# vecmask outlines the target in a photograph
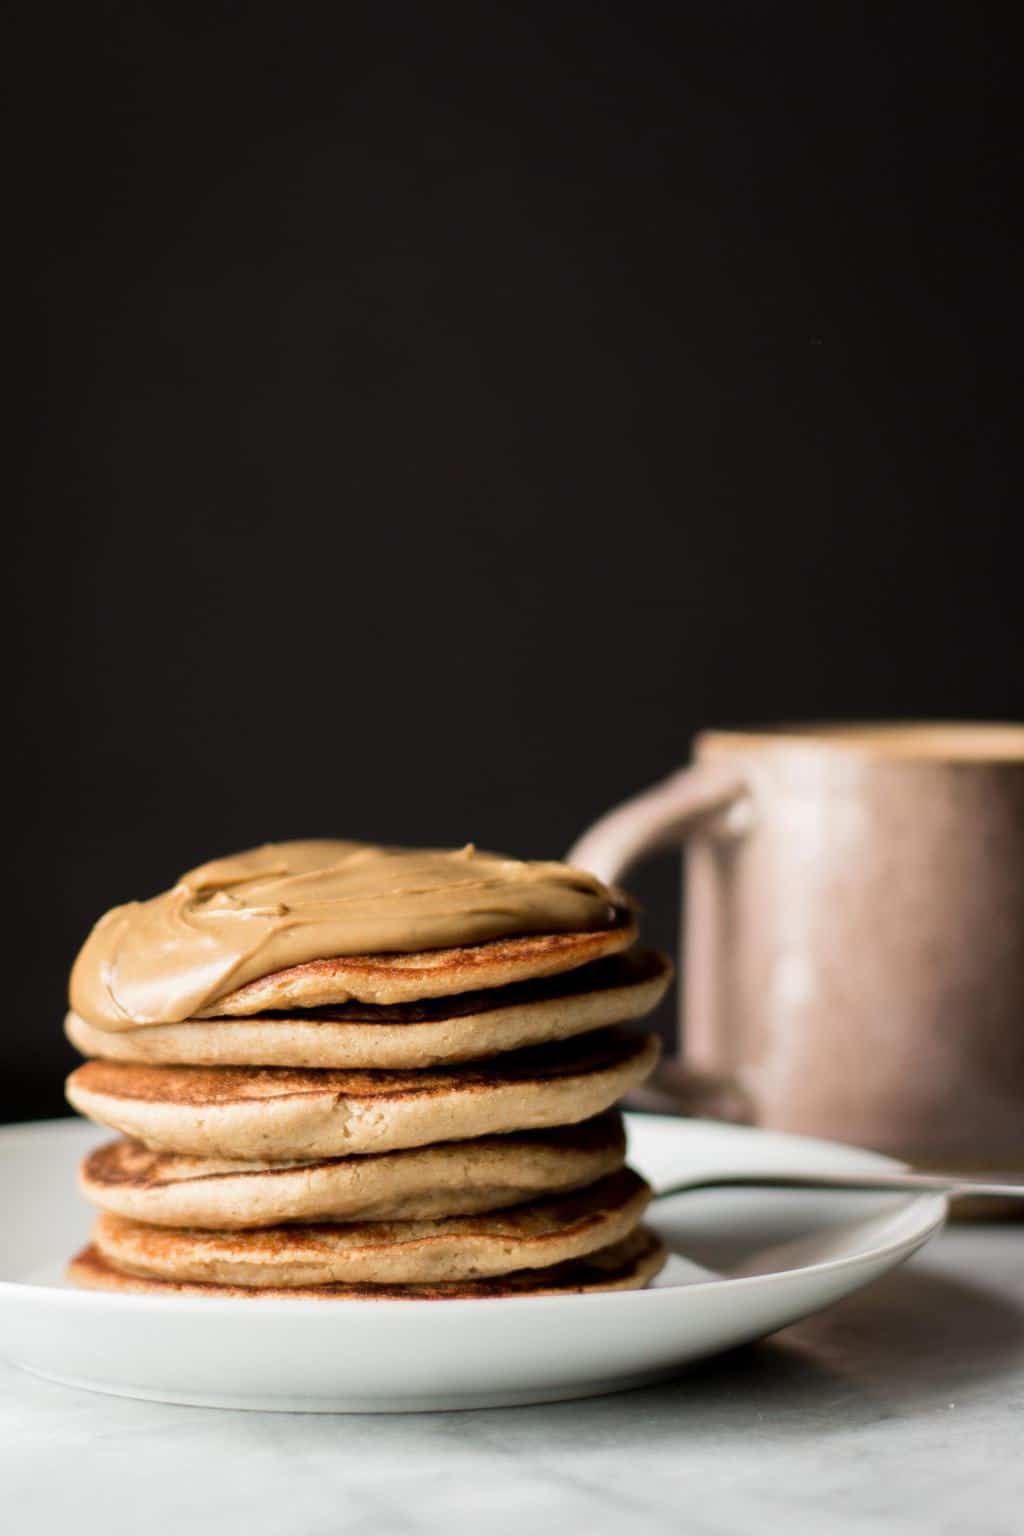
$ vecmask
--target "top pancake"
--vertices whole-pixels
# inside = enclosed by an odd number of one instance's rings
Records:
[[[572,970],[631,947],[637,936],[637,922],[631,913],[622,910],[613,926],[589,932],[534,935],[432,951],[326,958],[297,965],[267,975],[227,994],[208,1009],[197,1011],[196,1018],[246,1017],[272,1010],[319,1007],[353,1001],[388,1006],[503,986]]]
[[[83,1054],[111,1060],[205,1066],[270,1066],[324,1068],[417,1068],[474,1060],[640,1018],[656,1006],[672,978],[671,960],[655,952],[634,949],[558,976],[414,1003],[385,1006],[351,1003],[298,1011],[266,1013],[252,1018],[193,1020],[178,1024],[150,1025],[122,1032],[97,1029],[71,1012],[65,1026],[68,1037]]]

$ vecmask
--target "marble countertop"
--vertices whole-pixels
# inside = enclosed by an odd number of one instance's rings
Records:
[[[706,1536],[779,1531],[794,1536],[872,1532],[940,1536],[1019,1536],[1024,1512],[1024,1226],[1007,1224],[953,1226],[907,1266],[830,1310],[763,1343],[692,1369],[670,1385],[575,1403],[492,1411],[363,1417],[241,1413],[123,1400],[57,1387],[0,1364],[0,1485],[11,1530],[43,1536],[73,1528],[79,1536],[130,1536],[185,1532],[190,1536],[314,1536],[434,1532],[524,1536],[554,1528],[596,1536],[672,1532]]]

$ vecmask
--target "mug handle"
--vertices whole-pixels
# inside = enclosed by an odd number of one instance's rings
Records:
[[[723,764],[707,763],[685,767],[602,816],[577,840],[567,855],[567,862],[595,874],[606,883],[615,884],[626,871],[651,852],[680,843],[697,822],[710,815],[724,811],[748,795],[748,785],[738,771]]]
[[[643,857],[662,848],[678,845],[703,824],[750,798],[750,787],[737,769],[715,763],[701,763],[680,770],[600,817],[576,842],[567,855],[567,862],[595,874],[606,883],[614,884]],[[750,1106],[735,1083],[687,1068],[682,1059],[664,1059],[648,1083],[628,1097],[627,1104],[635,1108],[745,1122],[752,1118]]]

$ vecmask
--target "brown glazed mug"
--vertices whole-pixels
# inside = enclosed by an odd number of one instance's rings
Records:
[[[697,738],[694,763],[601,819],[576,844],[569,859],[613,882],[654,848],[686,842],[680,1060],[668,1062],[654,1086],[664,1105],[871,1146],[926,1167],[979,1170],[1024,1168],[1024,725],[907,723],[710,731]]]

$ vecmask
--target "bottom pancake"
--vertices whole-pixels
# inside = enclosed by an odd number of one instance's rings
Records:
[[[341,1283],[394,1284],[448,1283],[541,1268],[579,1258],[624,1240],[637,1226],[650,1199],[650,1186],[632,1170],[622,1169],[577,1192],[529,1202],[501,1212],[441,1220],[294,1225],[251,1231],[206,1231],[160,1228],[106,1214],[97,1218],[92,1241],[103,1259],[124,1273],[174,1281],[277,1288]]]
[[[171,1296],[291,1300],[432,1300],[489,1299],[558,1294],[576,1294],[606,1290],[642,1289],[657,1275],[668,1255],[658,1236],[642,1226],[624,1240],[582,1258],[540,1269],[527,1269],[496,1277],[441,1284],[399,1285],[339,1284],[285,1288],[273,1287],[259,1288],[203,1283],[186,1283],[128,1275],[106,1261],[95,1246],[86,1247],[71,1261],[66,1276],[71,1283],[83,1288]]]

